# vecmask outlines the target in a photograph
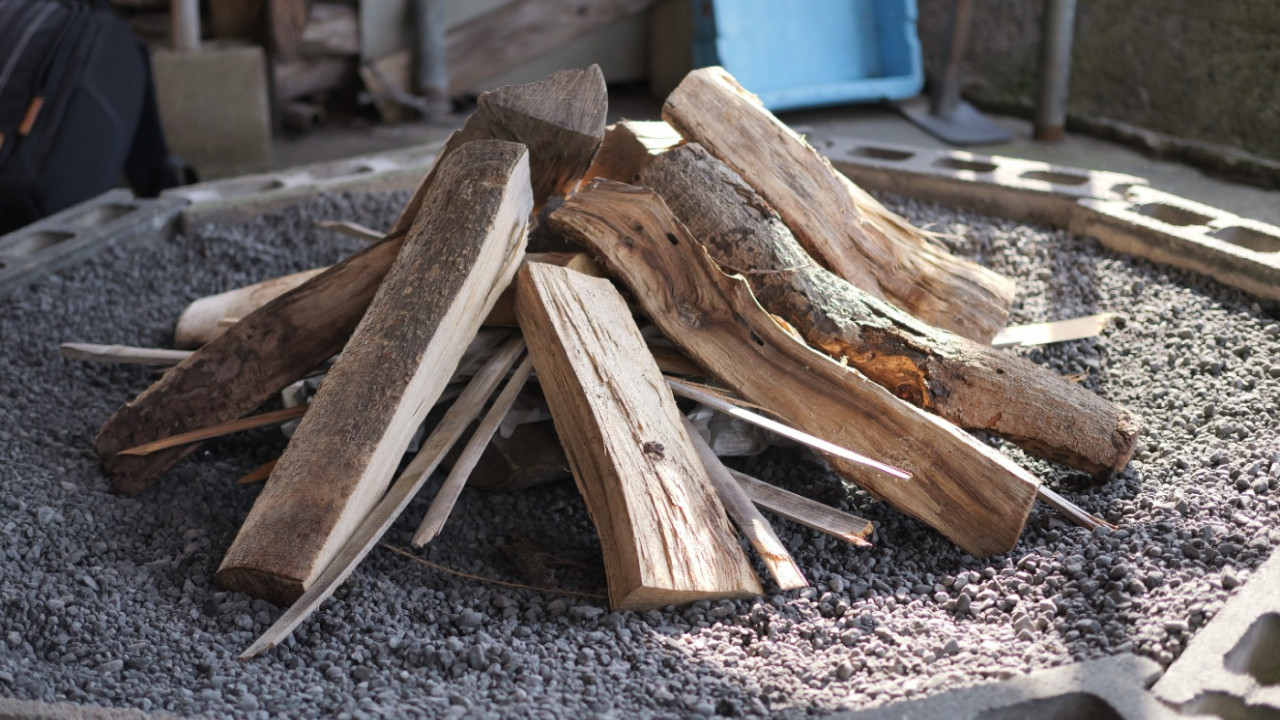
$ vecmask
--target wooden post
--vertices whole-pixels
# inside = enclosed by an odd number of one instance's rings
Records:
[[[1014,282],[974,263],[953,256],[926,240],[920,231],[885,208],[833,168],[815,149],[770,113],[722,68],[712,67],[692,71],[663,104],[663,118],[691,142],[700,143],[740,175],[773,206],[811,256],[828,269],[874,296],[889,302],[930,324],[980,342],[989,342],[1006,322],[1015,291]]]
[[[871,296],[814,262],[772,209],[738,175],[695,143],[657,156],[640,175],[642,183],[658,192],[672,211],[724,269],[744,276],[763,307],[792,325],[810,345],[855,368],[897,396],[965,428],[992,432],[1008,439],[1032,453],[1092,473],[1117,472],[1126,465],[1136,446],[1138,423],[1130,413],[1057,374],[1013,354],[932,327],[889,304]]]
[[[532,358],[576,480],[600,536],[609,584],[610,605],[617,609],[646,609],[710,598],[751,597],[762,590],[716,496],[711,482],[681,425],[680,413],[621,296],[609,281],[550,266],[531,263],[519,274],[517,311]]]
[[[860,374],[801,344],[760,307],[743,279],[725,275],[653,191],[597,180],[573,196],[549,218],[554,228],[589,248],[606,269],[630,288],[645,313],[691,358],[747,400],[767,408],[788,424],[841,446],[872,455],[913,474],[907,482],[845,461],[831,460],[836,471],[936,529],[975,556],[1006,552],[1014,547],[1036,496],[1037,480],[1006,457],[947,422],[904,403]]]
[[[136,495],[198,446],[162,451],[143,458],[116,457],[119,450],[191,430],[229,421],[247,414],[288,385],[342,349],[392,263],[434,180],[437,165],[464,143],[458,139],[465,132],[467,140],[513,137],[528,146],[531,178],[541,177],[545,188],[566,184],[587,166],[603,135],[606,93],[599,69],[561,72],[533,84],[509,87],[481,96],[482,106],[463,129],[453,135],[387,239],[355,254],[240,320],[222,336],[199,350],[106,420],[93,445],[117,492]],[[575,100],[546,102],[547,94]],[[535,202],[545,200],[535,185]],[[486,114],[491,106],[501,117]]]
[[[532,208],[526,149],[521,145],[499,141],[477,141],[461,147],[439,164],[434,192],[429,194],[404,246],[346,347],[325,380],[217,572],[218,585],[283,604],[295,600],[334,557],[385,490],[415,431],[451,376],[471,338],[521,263],[527,219]]]

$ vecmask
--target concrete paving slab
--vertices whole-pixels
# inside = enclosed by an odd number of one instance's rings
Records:
[[[1093,237],[1111,249],[1207,275],[1221,282],[1269,300],[1280,300],[1280,227],[1240,217],[1228,212],[1147,187],[1135,186],[1128,189],[1124,200],[1081,199],[1068,227],[1074,233]]]
[[[1128,187],[1148,184],[1144,178],[1120,173],[1090,170],[1025,159],[846,138],[814,139],[815,147],[829,159],[835,167],[865,189],[895,193],[941,204],[1023,221],[1047,223],[1059,227],[1067,227],[1079,199],[1123,200]]]
[[[415,189],[426,174],[442,144],[437,142],[292,168],[284,171],[263,173],[175,188],[165,191],[162,196],[182,199],[190,203],[181,213],[180,226],[184,231],[196,225],[211,222],[240,222],[302,201],[324,192],[354,191],[363,192],[390,192]]]
[[[178,214],[187,201],[176,197],[149,199],[135,198],[129,190],[115,189],[0,237],[0,298],[6,297],[15,290],[37,280],[49,273],[77,262],[114,242],[127,242],[173,232]]]
[[[1280,554],[1274,554],[1208,624],[1194,636],[1184,652],[1152,689],[1159,698],[1188,712],[1203,712],[1231,718],[1280,718]]]
[[[1131,655],[1118,656],[1070,665],[990,684],[952,691],[921,700],[896,703],[871,710],[828,716],[833,720],[1000,720],[1088,718],[1092,720],[1170,720],[1181,716],[1160,703],[1147,689],[1160,673],[1160,666],[1152,660]]]

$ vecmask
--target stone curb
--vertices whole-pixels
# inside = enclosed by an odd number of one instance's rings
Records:
[[[1195,634],[1183,653],[1152,689],[1159,698],[1188,712],[1208,713],[1222,717],[1280,717],[1280,552],[1274,554],[1207,625]]]
[[[1114,250],[1207,275],[1223,283],[1269,300],[1280,300],[1280,227],[1252,220],[1147,187],[1135,186],[1128,189],[1125,199],[1081,199],[1067,228],[1072,232],[1096,238],[1104,245]]]
[[[1085,199],[1123,200],[1127,188],[1148,185],[1144,178],[1117,173],[1054,165],[1039,161],[891,144],[862,142],[845,138],[812,139],[816,148],[828,158],[836,168],[864,189],[889,192],[1020,221],[1039,222],[1065,228],[1070,224],[1078,201]]]
[[[920,700],[901,702],[865,711],[829,715],[829,720],[1021,720],[1025,718],[1088,718],[1092,720],[1171,720],[1182,716],[1163,705],[1145,690],[1160,673],[1160,666],[1152,660],[1126,654],[1047,670],[995,683],[950,691]]]
[[[115,189],[0,237],[0,299],[52,272],[79,261],[111,243],[168,235],[173,232],[176,218],[187,201],[175,197],[148,199],[135,198],[129,190]]]
[[[327,162],[301,166],[284,171],[243,176],[174,188],[163,193],[165,197],[182,198],[190,203],[181,214],[180,227],[183,231],[208,222],[242,222],[308,199],[322,193],[349,190],[364,192],[389,192],[415,189],[430,167],[443,143],[436,142]]]

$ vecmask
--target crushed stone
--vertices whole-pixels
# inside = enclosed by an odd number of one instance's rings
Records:
[[[177,315],[191,299],[337,260],[361,245],[311,225],[316,220],[345,219],[388,227],[408,196],[326,195],[239,226],[205,226],[170,240],[111,248],[0,303],[0,673],[0,695],[221,717],[436,717],[801,716],[875,705],[1115,653],[1134,652],[1168,665],[1280,541],[1280,311],[1200,276],[1119,255],[1071,234],[895,198],[886,201],[951,248],[1019,281],[1013,322],[1033,322],[1114,310],[1124,317],[1096,338],[1018,352],[1137,412],[1145,426],[1132,466],[1105,485],[999,445],[1066,497],[1122,526],[1090,533],[1038,506],[1014,552],[987,559],[971,558],[925,527],[842,482],[807,454],[779,449],[731,463],[771,482],[868,517],[877,527],[870,550],[853,547],[778,518],[775,526],[813,586],[747,601],[708,602],[651,612],[610,612],[604,600],[509,588],[460,577],[378,548],[335,596],[281,647],[249,664],[234,658],[283,611],[267,603],[217,589],[210,579],[258,491],[234,480],[285,447],[279,431],[264,428],[211,442],[136,499],[111,495],[90,446],[107,415],[155,379],[148,368],[69,362],[57,354],[63,340],[167,347]],[[502,496],[466,490],[441,537],[419,554],[428,561],[482,577],[601,594],[606,582],[594,529],[571,482]],[[387,536],[387,543],[404,548],[440,480],[436,478]]]

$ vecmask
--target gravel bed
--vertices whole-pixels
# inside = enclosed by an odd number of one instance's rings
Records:
[[[466,491],[443,535],[419,556],[462,573],[587,593],[577,596],[504,587],[425,565],[384,549],[376,550],[342,590],[282,647],[250,664],[234,659],[281,609],[213,586],[210,579],[258,491],[234,480],[283,449],[283,436],[270,428],[215,441],[136,499],[113,496],[91,450],[92,437],[107,415],[155,378],[147,368],[65,362],[56,351],[62,340],[165,346],[181,308],[198,296],[336,260],[360,245],[310,225],[317,219],[348,219],[386,227],[407,199],[402,195],[322,197],[238,227],[207,227],[169,241],[111,249],[0,304],[0,675],[0,695],[225,717],[419,717],[802,716],[873,705],[1128,650],[1168,665],[1279,541],[1277,493],[1280,489],[1280,327],[1277,310],[1198,276],[1123,257],[1069,234],[890,198],[889,202],[920,225],[948,233],[941,242],[1019,280],[1015,322],[1057,319],[1106,310],[1125,315],[1101,337],[1023,352],[1140,414],[1145,438],[1130,468],[1105,485],[1007,450],[1065,496],[1121,525],[1119,532],[1090,532],[1064,524],[1046,507],[1036,509],[1016,550],[987,560],[969,557],[928,529],[842,483],[803,452],[779,449],[734,464],[763,478],[864,515],[877,523],[873,549],[858,549],[779,519],[775,526],[814,586],[748,601],[711,603],[644,613],[611,613],[602,599],[604,575],[595,532],[571,482],[503,496]],[[427,504],[419,498],[386,540],[404,548]]]

